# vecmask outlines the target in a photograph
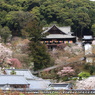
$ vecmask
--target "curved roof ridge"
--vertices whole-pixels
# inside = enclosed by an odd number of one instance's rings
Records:
[[[44,30],[46,31],[42,32],[45,33],[47,32],[55,26],[57,28],[64,33],[67,34],[70,32],[71,32],[71,27],[69,26],[58,27],[58,26],[54,24],[55,25],[50,26],[52,27],[47,27],[45,28],[44,26]],[[47,30],[45,30],[45,29],[46,29]],[[67,31],[67,32],[66,33],[66,31]]]

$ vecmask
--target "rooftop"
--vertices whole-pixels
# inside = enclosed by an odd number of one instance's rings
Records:
[[[55,87],[67,87],[69,85],[67,84],[51,84],[48,86]]]
[[[46,89],[51,82],[47,80],[28,80],[28,82],[30,85],[30,89]]]
[[[57,28],[63,32],[67,34],[70,33],[71,33],[71,27],[69,26],[59,27],[55,25],[54,25],[50,27],[45,27],[43,28],[44,32],[42,33],[46,33],[47,32],[55,26]]]
[[[21,84],[19,85],[29,84],[28,81],[23,77],[25,76],[12,75],[0,75],[0,85],[12,84],[10,85],[17,84],[15,85]]]
[[[93,39],[92,35],[87,35],[89,36],[85,36],[82,38],[86,40],[87,39]]]
[[[12,70],[14,70],[16,73],[16,75],[22,75],[27,79],[39,79],[39,78],[33,75],[30,71],[31,70],[25,69],[6,69],[5,71],[7,75],[11,75]]]
[[[47,36],[45,37],[49,39],[50,37],[50,39],[53,38],[58,38],[56,39],[60,38],[58,39],[63,38],[75,38],[75,36],[68,35],[56,34],[50,34]]]

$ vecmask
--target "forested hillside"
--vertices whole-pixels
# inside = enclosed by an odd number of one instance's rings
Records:
[[[40,76],[44,78],[55,79],[59,80],[57,81],[64,80],[62,81],[72,80],[71,76],[76,77],[80,72],[85,71],[89,72],[89,75],[95,75],[95,65],[93,65],[85,64],[85,61],[80,62],[76,62],[74,61],[79,60],[79,57],[83,57],[84,53],[83,47],[79,44],[78,46],[76,43],[69,44],[71,43],[63,44],[59,45],[58,48],[51,51],[48,50],[45,44],[41,43],[41,39],[47,35],[42,33],[43,32],[42,28],[45,27],[53,25],[51,24],[55,24],[58,26],[71,26],[71,32],[74,32],[74,35],[79,37],[80,39],[84,34],[88,35],[89,34],[93,34],[95,37],[95,2],[94,2],[87,0],[0,0],[0,67],[9,68],[13,68],[13,67],[17,68],[28,69],[27,68],[31,70],[37,71],[45,69],[44,72],[41,72]],[[61,74],[65,72],[59,72],[60,71],[64,70],[63,65],[67,66],[65,69],[69,67],[71,71],[73,67],[74,72],[66,72],[65,77]],[[53,66],[55,67],[55,65],[60,65],[60,68],[52,69],[46,69],[45,68]],[[93,46],[93,51],[95,51],[95,43]],[[73,79],[76,80],[76,79],[77,78]]]
[[[12,34],[12,36],[23,36],[23,33],[25,37],[26,35],[27,37],[28,33],[25,33],[25,29],[24,28],[27,23],[35,18],[36,18],[45,26],[49,26],[51,24],[56,24],[60,26],[69,26],[69,24],[72,28],[72,32],[73,30],[74,34],[80,36],[84,34],[88,34],[94,32],[95,35],[95,2],[92,2],[88,0],[0,0],[0,34],[5,35],[4,34],[4,31],[6,35],[6,32],[10,34],[11,32]],[[2,33],[3,30],[3,34]]]

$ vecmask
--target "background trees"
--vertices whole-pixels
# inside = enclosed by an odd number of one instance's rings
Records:
[[[0,24],[3,26],[1,27],[8,26],[12,32],[13,35],[22,36],[21,34],[21,30],[22,32],[24,26],[23,23],[25,23],[30,20],[30,18],[36,17],[35,18],[40,20],[44,25],[45,26],[52,24],[58,24],[60,26],[66,25],[67,26],[72,26],[72,30],[74,33],[76,35],[80,37],[80,33],[84,34],[88,34],[91,33],[92,30],[91,29],[92,25],[95,24],[95,17],[94,19],[95,11],[95,2],[92,2],[88,0],[68,0],[49,0],[50,1],[46,0],[15,0],[4,0],[0,1],[1,6],[0,7]]]
[[[75,23],[75,25],[72,25],[72,29],[77,29],[75,30],[76,36],[77,36],[81,38],[83,38],[81,37],[85,34],[88,34],[90,31],[90,26],[91,20],[88,14],[86,13],[81,13],[83,12],[79,13],[75,14],[75,16],[77,17],[73,18],[73,23]],[[84,32],[85,31],[87,32]]]
[[[3,42],[6,43],[9,37],[9,41],[11,38],[10,39],[11,35],[11,33],[10,29],[6,26],[2,28],[1,26],[0,31],[0,35]]]
[[[45,26],[49,25],[53,23],[57,24],[61,26],[65,25],[68,26],[72,26],[72,30],[76,36],[81,36],[77,34],[80,34],[82,31],[82,34],[87,34],[91,33],[91,28],[94,23],[95,25],[95,17],[94,19],[95,11],[95,2],[92,2],[88,0],[68,0],[70,1],[64,0],[45,0],[46,1],[42,0],[15,0],[4,0],[0,1],[1,6],[0,7],[0,23],[4,28],[4,26],[8,26],[12,32],[14,34],[12,35],[22,36],[21,34],[21,30],[23,30],[24,25],[22,24],[30,20],[30,18],[32,18],[34,17],[40,20],[44,25]],[[31,14],[32,16],[32,17],[30,16]]]
[[[18,11],[12,11],[8,13],[5,18],[6,20],[6,24],[10,29],[12,32],[12,36],[22,36],[22,33],[21,32],[27,23],[31,21],[32,18],[33,20],[33,15],[32,14],[28,12]]]
[[[95,24],[93,24],[91,28],[91,32],[92,30],[94,37],[95,35]]]

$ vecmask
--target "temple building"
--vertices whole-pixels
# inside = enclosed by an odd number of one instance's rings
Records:
[[[59,27],[55,25],[51,26],[53,27],[45,27],[43,28],[44,32],[42,33],[47,33],[48,34],[45,38],[44,36],[41,42],[46,44],[50,50],[51,49],[58,47],[57,46],[64,43],[64,44],[69,43],[75,43],[76,41],[76,37],[71,35],[73,34],[71,31],[71,27],[70,26],[60,27]]]
[[[94,39],[92,35],[84,35],[82,39],[83,46],[85,44],[89,44],[87,43],[91,44],[92,44],[92,43]]]

